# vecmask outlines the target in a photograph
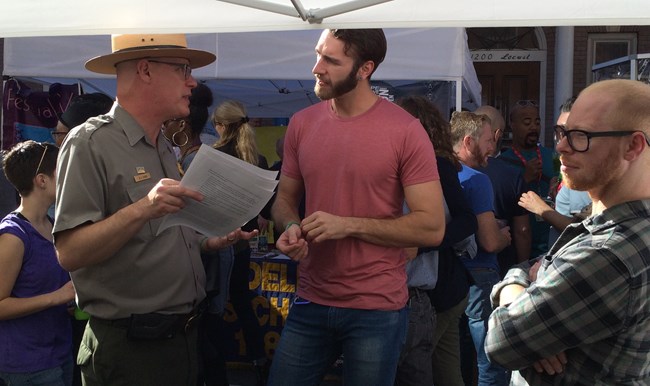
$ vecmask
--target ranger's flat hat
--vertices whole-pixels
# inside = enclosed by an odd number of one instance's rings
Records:
[[[90,71],[103,74],[115,74],[117,64],[128,60],[167,57],[175,57],[188,59],[190,67],[193,69],[202,67],[208,65],[216,60],[216,55],[210,52],[187,48],[187,42],[184,34],[122,34],[122,35],[111,35],[112,53],[96,57],[89,60],[85,63],[85,67]]]

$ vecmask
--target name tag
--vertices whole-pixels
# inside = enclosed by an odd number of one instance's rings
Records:
[[[136,182],[140,182],[151,178],[151,177],[150,173],[146,172],[146,173],[136,175],[133,177],[135,181]]]

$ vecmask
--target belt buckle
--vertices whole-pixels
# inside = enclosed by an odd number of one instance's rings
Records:
[[[187,334],[189,331],[199,319],[202,314],[202,310],[196,310],[188,317],[184,324],[184,332]]]

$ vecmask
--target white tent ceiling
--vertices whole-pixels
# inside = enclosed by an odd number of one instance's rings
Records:
[[[393,28],[506,26],[608,25],[646,25],[650,17],[650,7],[647,0],[551,0],[522,2],[518,0],[394,0],[324,18],[322,24],[311,23],[300,18],[296,11],[294,16],[255,9],[218,0],[118,0],[104,1],[72,0],[6,0],[1,2],[0,23],[0,37],[86,35],[141,32],[170,33],[177,32],[192,33],[260,31],[334,28],[367,28],[372,27]],[[302,0],[301,6],[309,13],[352,2],[349,0]],[[298,0],[241,0],[248,4],[264,4],[290,11]],[[352,0],[366,4],[385,0]]]
[[[242,100],[247,106],[250,116],[275,117],[290,117],[292,113],[317,101],[312,92],[314,78],[311,70],[315,60],[314,47],[320,34],[320,30],[192,34],[188,35],[188,46],[217,53],[217,62],[192,72],[197,79],[208,80],[218,101],[230,98]],[[454,93],[445,98],[452,106],[464,104],[468,109],[480,102],[480,86],[467,48],[466,35],[463,28],[432,28],[426,29],[387,29],[388,51],[386,58],[373,76],[373,80],[401,81],[401,87],[409,83],[404,81],[439,81],[453,82]],[[86,92],[100,91],[114,96],[114,77],[92,73],[83,68],[87,59],[110,52],[110,37],[106,35],[93,36],[73,36],[5,38],[3,75],[36,79],[46,83],[81,83]]]

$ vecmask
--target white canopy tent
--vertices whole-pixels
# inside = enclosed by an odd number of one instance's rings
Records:
[[[189,1],[167,0],[113,0],[109,2],[74,0],[30,0],[26,1],[2,1],[0,16],[0,37],[90,35],[137,32],[142,31],[162,33],[203,33],[338,28],[368,28],[372,27],[395,28],[507,26],[610,25],[645,25],[650,17],[650,8],[646,0],[553,0],[522,2],[518,0],[456,0],[452,1],[430,0],[237,0],[244,6],[219,0],[193,0]],[[326,17],[318,24],[319,12]],[[302,9],[304,21],[297,9]]]
[[[192,72],[196,78],[207,81],[217,99],[237,99],[246,103],[250,117],[288,117],[294,112],[319,100],[312,93],[314,79],[311,70],[315,60],[314,47],[320,34],[320,30],[194,34],[188,35],[188,46],[217,53],[216,63]],[[443,96],[450,103],[439,107],[444,108],[464,105],[471,108],[480,103],[480,86],[469,54],[464,28],[436,28],[432,29],[387,29],[388,53],[385,61],[373,76],[373,80],[381,80],[390,93],[394,87],[416,87],[428,93],[440,92],[438,82],[448,83],[449,88],[442,88]],[[90,72],[84,68],[84,62],[89,58],[110,52],[110,37],[105,35],[91,36],[72,36],[5,38],[3,75],[32,79],[44,83],[80,83],[86,92],[100,91],[113,96],[115,91],[114,78]]]
[[[100,89],[110,87],[110,81],[96,79],[82,69],[81,63],[91,56],[107,52],[107,35],[114,33],[184,33],[195,34],[190,44],[213,48],[220,58],[216,64],[197,72],[197,76],[206,79],[273,79],[285,81],[313,79],[304,73],[310,69],[313,58],[307,64],[301,60],[303,55],[311,56],[318,31],[324,28],[408,28],[501,26],[630,25],[647,24],[650,14],[647,0],[551,0],[524,3],[514,0],[485,1],[471,0],[442,1],[438,0],[194,0],[190,1],[162,0],[150,1],[114,0],[110,2],[71,0],[31,0],[3,2],[0,14],[0,36],[5,38],[5,68],[2,74],[45,78],[54,76],[50,69],[76,69],[80,73],[64,75]],[[479,100],[476,80],[467,55],[465,43],[460,43],[457,34],[445,38],[443,48],[429,42],[429,37],[406,36],[400,43],[390,43],[389,60],[381,66],[375,79],[432,79],[449,78],[464,87],[455,87],[455,102],[459,105],[464,94],[471,103]],[[282,84],[265,82],[263,87],[273,93],[280,90],[298,91],[308,95],[312,86],[303,82]],[[416,76],[408,76],[403,74],[421,74],[425,66],[441,65],[453,71]],[[289,40],[287,35],[276,35],[260,31],[290,31],[303,30],[304,37]],[[12,40],[16,37],[54,37],[75,36],[73,39]],[[26,72],[34,64],[40,65],[41,72]],[[237,32],[230,45],[228,35]],[[15,60],[19,55],[30,60]],[[244,36],[238,33],[246,31],[251,34]]]

